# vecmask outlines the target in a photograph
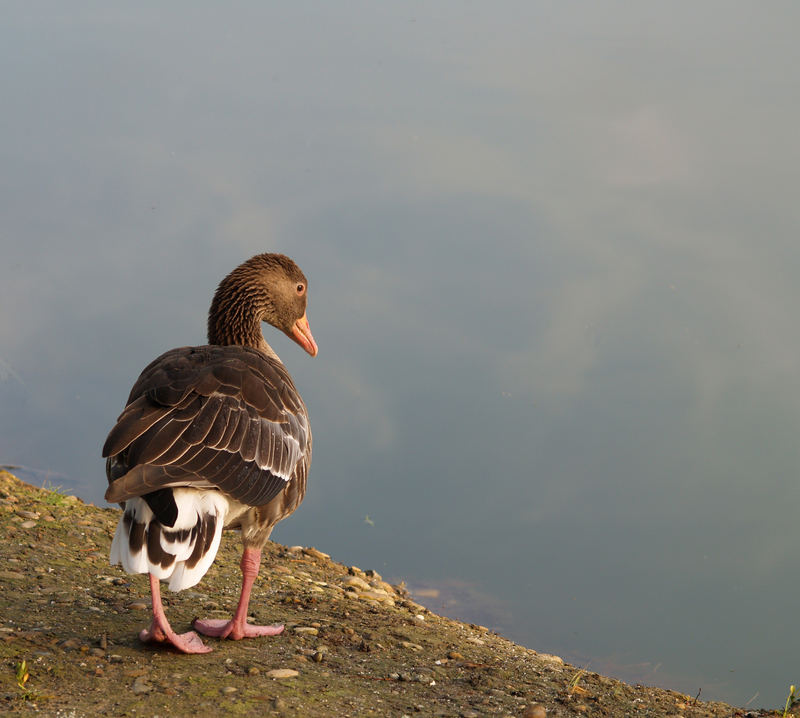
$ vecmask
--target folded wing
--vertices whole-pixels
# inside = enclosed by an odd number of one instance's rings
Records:
[[[117,502],[169,487],[189,486],[219,489],[246,505],[257,506],[266,504],[280,492],[292,478],[298,466],[310,462],[311,437],[306,409],[291,379],[280,362],[245,346],[207,346],[172,349],[145,368],[132,390],[126,407],[108,436],[103,449],[109,482],[106,500]]]

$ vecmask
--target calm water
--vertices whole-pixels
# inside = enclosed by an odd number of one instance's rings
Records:
[[[99,449],[139,370],[168,347],[205,342],[205,315],[216,282],[234,266],[257,251],[280,250],[296,259],[311,281],[310,320],[321,351],[313,361],[284,337],[268,337],[291,371],[310,408],[316,443],[310,490],[303,508],[274,532],[277,541],[316,545],[335,557],[439,594],[427,604],[491,626],[529,646],[614,675],[753,706],[777,707],[800,676],[797,654],[800,384],[798,374],[800,108],[797,4],[673,3],[337,3],[131,4],[6,2],[0,33],[0,243],[0,462],[31,466],[83,497],[101,503],[105,480]]]

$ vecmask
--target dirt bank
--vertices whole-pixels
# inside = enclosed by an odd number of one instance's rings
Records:
[[[283,622],[287,629],[280,637],[237,642],[208,641],[216,650],[204,656],[186,656],[140,644],[136,633],[148,623],[149,598],[145,576],[129,576],[108,565],[108,549],[120,511],[88,505],[75,498],[29,486],[4,471],[0,476],[0,710],[24,716],[200,716],[220,712],[225,715],[306,716],[528,716],[764,716],[781,714],[742,710],[720,703],[693,702],[692,698],[669,690],[630,685],[564,664],[559,658],[536,653],[483,629],[435,615],[409,599],[401,587],[387,585],[376,573],[338,564],[318,550],[269,544],[251,604],[255,622]],[[194,616],[226,616],[234,609],[239,589],[239,540],[229,533],[210,572],[194,590],[165,595],[170,619],[177,630],[185,631]],[[276,677],[275,671],[292,671],[292,677]]]

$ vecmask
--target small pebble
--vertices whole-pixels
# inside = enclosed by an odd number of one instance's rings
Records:
[[[231,694],[237,692],[238,690],[236,687],[232,686],[226,686],[221,689],[222,694]]]
[[[448,654],[448,658],[452,660],[464,660],[464,656],[460,653],[456,651],[450,651]]]
[[[534,704],[527,707],[522,714],[521,718],[546,718],[546,711],[545,707],[540,704]]]
[[[136,678],[133,684],[132,689],[133,693],[139,695],[149,693],[154,689],[152,687],[143,676],[139,676],[141,677]]]
[[[421,651],[424,649],[421,645],[408,641],[401,641],[401,646],[408,649],[415,651]]]
[[[277,679],[290,678],[295,677],[299,675],[299,671],[292,669],[272,669],[266,673],[266,676]]]
[[[143,600],[136,600],[127,604],[127,608],[133,610],[145,610],[150,609],[150,602]]]
[[[39,519],[41,515],[37,512],[33,512],[25,510],[16,510],[16,515],[21,517],[25,519]]]
[[[303,549],[303,553],[314,558],[321,559],[330,559],[330,555],[324,553],[313,547],[308,547]]]
[[[255,666],[252,666],[248,668],[248,675],[257,675],[261,672],[259,668]]]
[[[558,656],[543,653],[539,653],[538,656],[541,659],[545,661],[555,663],[562,666],[564,662],[563,659]]]
[[[313,627],[309,626],[298,626],[293,629],[295,633],[299,634],[316,636],[319,632],[318,628]]]
[[[395,603],[393,599],[384,593],[386,592],[368,591],[366,592],[361,592],[357,594],[359,599],[378,603],[378,602],[393,606]]]
[[[417,603],[407,599],[405,599],[402,604],[405,607],[417,613],[418,614],[422,612],[427,610],[425,607]]]
[[[37,521],[31,520],[26,520],[20,524],[21,528],[28,529],[35,527],[37,525]]]
[[[364,591],[369,591],[372,587],[363,579],[358,576],[353,575],[348,577],[344,578],[343,583],[348,586],[351,586]]]

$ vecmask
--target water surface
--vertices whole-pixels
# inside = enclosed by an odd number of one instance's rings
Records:
[[[0,30],[0,159],[0,463],[30,466],[87,499],[101,503],[105,480],[99,449],[139,370],[164,349],[205,342],[205,314],[217,281],[240,261],[259,251],[291,254],[311,280],[309,317],[321,352],[313,361],[283,337],[267,336],[294,376],[310,409],[316,439],[310,489],[302,509],[274,532],[277,541],[316,545],[337,558],[435,592],[426,602],[597,671],[743,704],[777,707],[798,678],[797,637],[800,385],[797,380],[798,232],[798,8],[793,4],[471,3],[216,4],[9,3]]]

